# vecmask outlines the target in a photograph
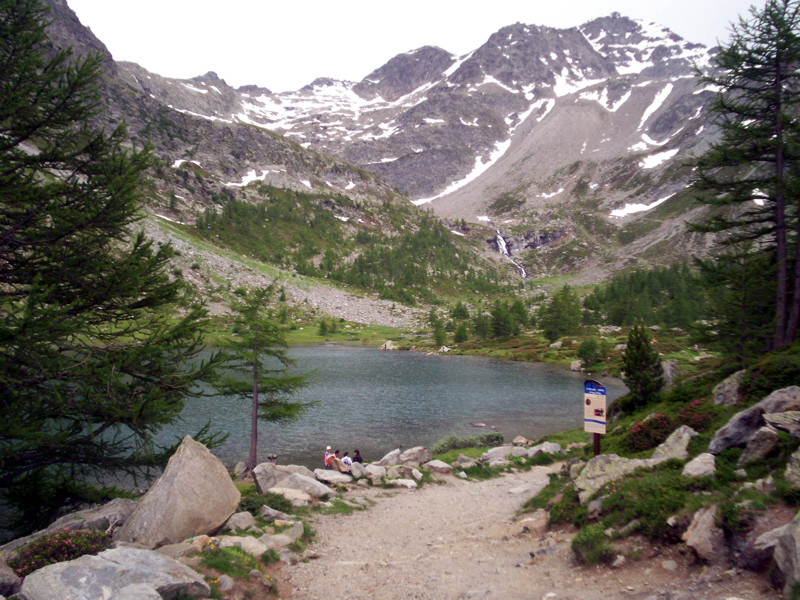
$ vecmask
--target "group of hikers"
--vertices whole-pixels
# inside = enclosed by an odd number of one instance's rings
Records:
[[[358,449],[355,449],[353,456],[349,456],[349,452],[345,452],[343,456],[340,457],[340,450],[331,451],[331,446],[327,446],[323,458],[324,468],[330,470],[335,470],[346,473],[351,471],[351,467],[354,462],[363,463],[363,459]]]

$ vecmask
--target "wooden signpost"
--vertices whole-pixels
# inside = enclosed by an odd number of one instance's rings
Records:
[[[606,388],[598,382],[593,380],[586,380],[584,383],[584,427],[585,431],[593,434],[593,446],[594,456],[600,455],[600,435],[606,433]]]

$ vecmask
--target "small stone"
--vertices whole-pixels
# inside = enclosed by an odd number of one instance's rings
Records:
[[[664,560],[661,564],[662,568],[669,571],[676,571],[677,569],[677,564],[675,561],[671,560]]]

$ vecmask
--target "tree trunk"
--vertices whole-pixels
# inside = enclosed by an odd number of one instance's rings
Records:
[[[776,292],[774,348],[779,348],[787,342],[786,334],[787,314],[787,281],[788,275],[787,260],[785,206],[785,162],[782,120],[783,96],[783,80],[780,59],[776,63],[775,90],[778,105],[776,109],[775,130],[776,139],[775,164],[776,187],[775,192],[776,262]]]
[[[258,374],[259,358],[256,352],[254,353],[253,362],[253,384],[251,414],[251,427],[249,457],[246,471],[250,472],[255,468],[257,460],[258,426]],[[257,340],[258,330],[257,325],[255,328],[255,337]],[[253,345],[257,348],[257,343]]]

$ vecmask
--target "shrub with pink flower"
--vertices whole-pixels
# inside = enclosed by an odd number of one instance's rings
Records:
[[[631,430],[627,438],[627,445],[631,450],[638,451],[654,448],[664,441],[675,428],[675,425],[670,417],[661,413],[655,414],[640,422],[637,422]]]
[[[94,555],[109,547],[111,543],[111,534],[104,531],[90,530],[71,530],[65,529],[41,537],[29,543],[17,551],[16,555],[7,561],[8,566],[21,578],[47,565],[74,559],[87,554]]]

